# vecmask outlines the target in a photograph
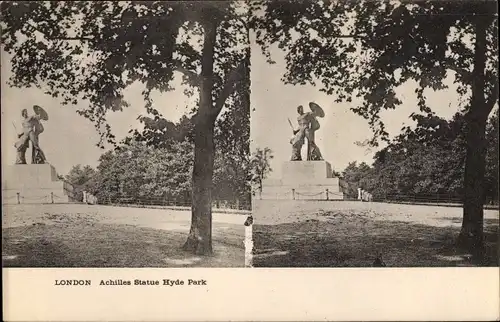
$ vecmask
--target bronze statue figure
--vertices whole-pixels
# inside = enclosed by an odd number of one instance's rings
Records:
[[[308,104],[312,112],[304,112],[302,106],[297,106],[297,111],[299,115],[297,119],[299,126],[298,130],[293,130],[294,137],[289,141],[292,145],[292,154],[291,161],[302,161],[301,152],[305,139],[307,139],[307,161],[316,161],[323,160],[321,153],[315,142],[315,132],[321,127],[316,117],[324,117],[324,112],[318,104],[312,102]]]
[[[45,156],[39,145],[39,135],[45,130],[41,122],[43,120],[48,120],[48,114],[39,106],[35,105],[33,108],[36,115],[29,116],[27,109],[23,109],[21,113],[22,117],[22,127],[23,133],[19,133],[18,136],[19,140],[15,144],[17,152],[16,164],[26,164],[26,151],[29,146],[30,141],[32,145],[32,164],[42,164],[46,162]]]

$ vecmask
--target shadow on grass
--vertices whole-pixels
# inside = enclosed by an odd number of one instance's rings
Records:
[[[170,231],[147,228],[142,228],[130,225],[90,224],[60,224],[50,225],[40,224],[2,229],[2,259],[3,267],[152,267],[244,267],[244,248],[235,246],[236,241],[222,238],[213,241],[214,255],[209,257],[198,256],[182,251],[181,248],[187,237],[187,233],[176,231]],[[238,244],[243,245],[241,236]]]
[[[378,253],[382,253],[382,259],[388,267],[439,267],[472,266],[499,266],[499,252],[498,243],[499,237],[498,220],[492,219],[485,219],[485,229],[486,255],[480,259],[473,257],[455,246],[455,241],[461,228],[452,226],[446,227],[437,227],[398,221],[380,221],[354,218],[330,218],[326,221],[312,220],[301,222],[272,225],[254,225],[254,267],[371,267]]]

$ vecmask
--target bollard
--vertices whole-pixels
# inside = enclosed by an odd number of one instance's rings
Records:
[[[244,243],[245,247],[245,267],[253,267],[253,234],[252,230],[253,224],[253,217],[250,215],[247,219],[244,224],[245,228],[245,239]]]
[[[20,204],[20,193],[18,192],[16,193],[17,197],[17,203]]]
[[[329,198],[329,189],[326,189],[326,199],[328,202]]]
[[[53,205],[54,201],[54,196],[52,191],[51,193],[51,202]]]

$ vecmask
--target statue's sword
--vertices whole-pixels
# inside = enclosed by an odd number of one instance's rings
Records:
[[[19,138],[19,134],[16,126],[14,122],[12,122],[12,124],[15,130],[16,134],[16,136],[17,134]]]
[[[288,117],[288,121],[292,129],[292,131],[295,131],[294,127],[290,119]]]

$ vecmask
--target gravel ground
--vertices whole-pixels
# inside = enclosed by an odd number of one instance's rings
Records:
[[[213,214],[213,244],[215,256],[208,258],[193,256],[179,250],[189,233],[191,215],[189,211],[101,206],[77,204],[46,204],[42,205],[8,205],[3,207],[2,225],[3,241],[2,257],[4,266],[17,267],[188,267],[244,267],[244,222],[247,216],[239,214]]]
[[[498,236],[499,210],[485,210],[486,257],[479,260],[455,247],[454,242],[460,230],[462,215],[462,208],[431,206],[339,201],[333,202],[281,201],[256,200],[253,204],[254,222],[254,265],[259,267],[370,267],[379,256],[387,266],[398,267],[457,266],[498,266]]]

